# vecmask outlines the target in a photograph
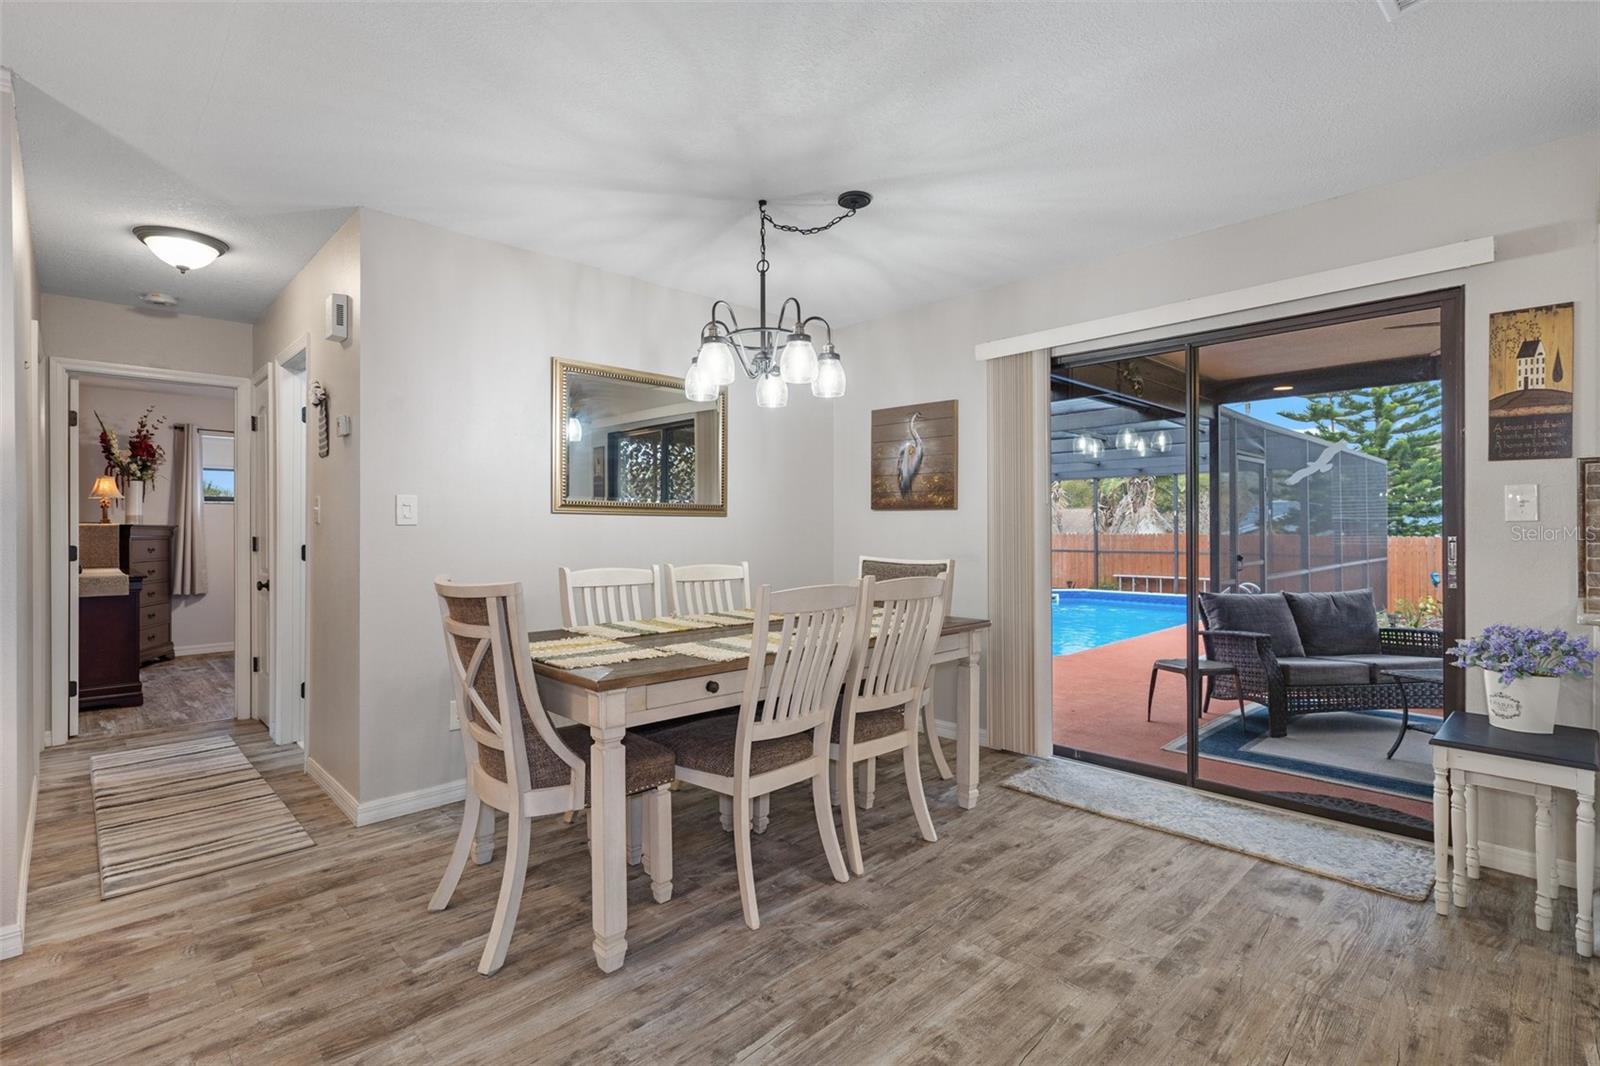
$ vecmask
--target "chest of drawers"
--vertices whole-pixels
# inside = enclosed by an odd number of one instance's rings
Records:
[[[142,525],[120,525],[119,557],[120,567],[132,577],[142,577],[138,606],[138,640],[141,665],[175,656],[171,628],[171,572],[172,526]]]

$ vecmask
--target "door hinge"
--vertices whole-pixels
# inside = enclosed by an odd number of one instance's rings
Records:
[[[68,552],[68,562],[76,562],[79,558],[79,549],[77,545],[69,545]]]
[[[69,410],[68,415],[68,427],[77,427],[79,424],[79,413],[75,410]]]
[[[307,560],[307,545],[302,544],[300,548],[300,557],[303,562]]]
[[[254,432],[258,431],[258,420],[257,416],[251,415],[250,418],[250,430]]]
[[[301,681],[300,686],[300,698],[305,699],[306,697],[306,683]]]
[[[260,672],[260,659],[258,655],[252,658],[252,672]]]
[[[307,410],[305,406],[302,406],[300,410],[300,419],[304,424],[307,420]]]
[[[259,552],[259,541],[258,536],[252,535],[251,538],[251,552]]]
[[[67,694],[69,698],[74,698],[78,696],[78,682],[75,680],[69,680],[68,685],[68,690]]]

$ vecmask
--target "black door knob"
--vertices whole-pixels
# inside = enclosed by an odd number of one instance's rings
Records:
[[[259,591],[267,591],[270,587],[270,582],[265,580],[258,580],[255,584],[256,589]]]

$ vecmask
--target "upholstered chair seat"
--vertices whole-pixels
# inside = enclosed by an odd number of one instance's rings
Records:
[[[855,741],[860,742],[875,740],[898,733],[905,729],[905,708],[899,707],[859,714],[855,721]],[[835,743],[840,740],[842,719],[835,719],[830,740]]]
[[[738,724],[738,715],[726,715],[698,721],[652,734],[651,741],[667,749],[680,767],[725,777],[733,776]],[[750,773],[757,775],[804,761],[814,755],[810,734],[798,733],[774,739],[752,743]]]

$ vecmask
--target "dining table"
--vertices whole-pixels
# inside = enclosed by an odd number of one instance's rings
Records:
[[[628,729],[738,706],[742,696],[749,656],[720,662],[673,652],[665,656],[587,667],[559,666],[534,658],[533,669],[540,698],[547,711],[589,728],[592,738],[589,781],[593,949],[600,970],[609,973],[622,968],[627,950],[628,904],[627,808],[624,735]],[[989,621],[978,618],[950,616],[945,619],[932,664],[953,664],[957,667],[955,792],[958,805],[968,810],[977,803],[979,780],[978,755],[981,661]],[[749,622],[715,629],[628,637],[625,643],[658,648],[690,640],[711,640],[753,633]],[[572,637],[570,630],[530,632],[530,644]]]

